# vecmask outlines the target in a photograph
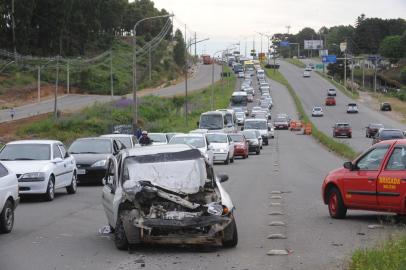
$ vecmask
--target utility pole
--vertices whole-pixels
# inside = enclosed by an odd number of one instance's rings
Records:
[[[346,78],[347,76],[346,72],[347,64],[347,57],[346,48],[344,51],[344,88],[347,89],[347,82]]]
[[[70,94],[70,64],[68,59],[67,62],[67,94]]]
[[[211,96],[211,111],[215,110],[214,109],[214,69],[215,71],[214,64],[215,66],[214,62],[215,54],[213,54],[212,65],[212,79]]]
[[[195,31],[194,35],[195,43],[194,56],[197,57],[197,34]]]
[[[111,49],[110,52],[110,88],[111,96],[112,100],[114,96],[114,89],[113,72],[113,53]]]
[[[374,92],[376,92],[377,88],[377,58],[375,58],[374,61]]]
[[[153,80],[152,79],[152,75],[151,74],[152,70],[152,66],[151,53],[151,46],[149,46],[149,53],[148,51],[149,57],[149,67],[148,65],[149,69],[149,81]]]
[[[351,55],[351,89],[353,93],[354,91],[354,57],[355,56]]]
[[[365,59],[362,60],[362,66],[363,64],[362,69],[362,88],[365,89]]]
[[[41,68],[42,67],[38,66],[37,79],[37,88],[38,94],[37,92],[38,104],[41,100],[41,81],[40,83],[41,77]]]
[[[15,29],[15,15],[14,17],[15,9],[14,0],[12,0],[12,30],[13,42],[14,56],[14,60],[17,64],[17,53],[16,46]]]
[[[187,128],[188,124],[188,59],[187,61],[188,51],[187,38],[186,39],[187,33],[186,34],[187,29],[186,29],[187,27],[185,23],[185,38],[184,36],[185,44],[185,63],[184,67],[185,83],[185,125]]]
[[[54,96],[54,119],[57,120],[58,118],[58,114],[57,109],[58,111],[57,102],[58,89],[59,79],[59,54],[57,57],[56,74],[56,82]]]

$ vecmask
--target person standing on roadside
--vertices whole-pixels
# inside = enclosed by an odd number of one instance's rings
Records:
[[[15,111],[14,108],[11,108],[10,110],[10,114],[11,120],[13,120],[15,115]]]
[[[139,140],[142,135],[142,131],[141,128],[137,128],[136,132],[135,133],[136,138]]]

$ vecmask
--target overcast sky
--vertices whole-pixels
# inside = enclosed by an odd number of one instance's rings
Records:
[[[281,0],[153,0],[158,10],[163,8],[177,16],[174,23],[178,28],[183,22],[187,24],[189,36],[190,31],[197,31],[198,39],[209,37],[210,41],[204,42],[198,49],[198,53],[212,53],[216,50],[222,49],[228,45],[241,41],[241,50],[244,54],[245,41],[249,51],[252,47],[252,40],[256,34],[256,50],[260,51],[260,36],[255,32],[274,33],[287,32],[286,26],[290,26],[290,33],[296,33],[306,26],[318,30],[323,26],[346,25],[350,24],[354,25],[357,16],[363,13],[368,17],[393,18],[406,18],[406,0]],[[263,51],[266,47],[263,39]]]

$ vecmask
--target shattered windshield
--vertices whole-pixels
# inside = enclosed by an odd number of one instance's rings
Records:
[[[206,167],[204,160],[200,153],[200,150],[195,149],[185,151],[172,153],[161,153],[149,155],[127,157],[124,162],[123,173],[123,181],[129,180],[142,181],[148,181],[152,184],[177,193],[193,194],[198,192],[204,185],[207,178]]]

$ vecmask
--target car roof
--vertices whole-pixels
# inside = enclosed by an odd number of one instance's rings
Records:
[[[374,145],[380,145],[391,144],[389,145],[395,144],[397,145],[402,144],[400,145],[406,144],[406,139],[395,139],[391,140],[386,140],[379,142],[376,144]]]
[[[184,134],[177,134],[172,137],[172,138],[185,137],[199,137],[203,138],[205,135],[201,133],[186,133]]]
[[[55,143],[62,144],[62,142],[55,140],[17,140],[19,141],[14,141],[7,143],[7,145],[10,144],[53,144]]]
[[[248,118],[250,119],[246,119],[245,122],[253,122],[256,121],[254,122],[261,121],[268,121],[266,119],[258,118]],[[265,115],[265,112],[261,112],[263,111],[259,112],[259,114],[264,113]]]
[[[349,123],[345,123],[341,122],[342,123],[337,123],[334,125],[349,125]]]
[[[121,138],[132,137],[135,135],[127,134],[103,134],[105,135],[101,135],[100,137],[105,138]]]
[[[129,148],[124,150],[124,151],[127,155],[128,156],[138,156],[151,155],[163,153],[168,153],[179,152],[189,150],[194,148],[186,144],[168,144],[166,145],[160,145],[144,146],[136,148]]]

